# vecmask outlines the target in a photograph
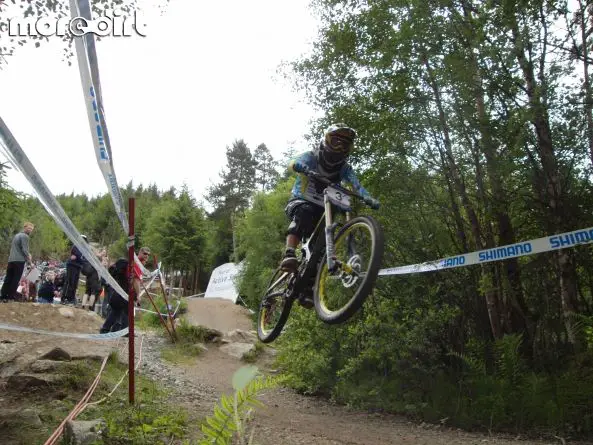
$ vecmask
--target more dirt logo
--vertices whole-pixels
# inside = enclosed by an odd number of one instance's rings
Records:
[[[62,17],[58,18],[46,17],[17,17],[8,19],[8,35],[12,37],[31,37],[70,36],[79,37],[91,33],[101,37],[109,36],[120,37],[129,37],[135,35],[145,36],[146,24],[135,11],[129,16],[125,16],[121,10],[105,11],[104,15],[91,20],[82,17]],[[0,0],[0,10],[4,1]]]

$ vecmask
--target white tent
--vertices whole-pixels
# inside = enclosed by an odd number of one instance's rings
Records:
[[[221,298],[228,299],[236,303],[239,295],[237,287],[236,278],[243,266],[243,263],[236,264],[231,262],[222,265],[213,270],[208,286],[205,293],[204,298]]]

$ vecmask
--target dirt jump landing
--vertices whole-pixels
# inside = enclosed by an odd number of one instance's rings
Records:
[[[220,298],[192,298],[187,300],[188,306],[187,320],[194,325],[199,325],[225,333],[237,329],[248,331],[253,329],[252,317],[250,311],[243,306],[236,304],[229,300]]]

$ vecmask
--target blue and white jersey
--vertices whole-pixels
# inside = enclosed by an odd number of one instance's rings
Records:
[[[345,163],[336,175],[337,179],[328,175],[323,169],[319,168],[317,158],[312,151],[308,151],[299,155],[289,163],[288,170],[297,173],[297,177],[294,185],[292,189],[292,198],[304,199],[322,205],[323,200],[322,195],[312,182],[310,178],[303,174],[296,171],[294,166],[299,164],[308,168],[333,181],[340,184],[345,187],[350,186],[352,190],[356,192],[365,198],[371,198],[370,193],[362,186],[350,164]]]

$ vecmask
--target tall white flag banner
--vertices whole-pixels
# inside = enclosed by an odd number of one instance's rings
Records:
[[[122,196],[117,181],[113,164],[110,140],[107,129],[101,91],[97,54],[95,44],[95,38],[92,32],[79,37],[74,37],[75,46],[86,108],[97,161],[109,191],[118,217],[125,233],[129,233],[129,225]],[[82,17],[89,21],[93,19],[89,0],[70,0],[71,15],[73,19],[77,17]],[[144,275],[151,275],[135,255],[135,262],[140,268]]]

